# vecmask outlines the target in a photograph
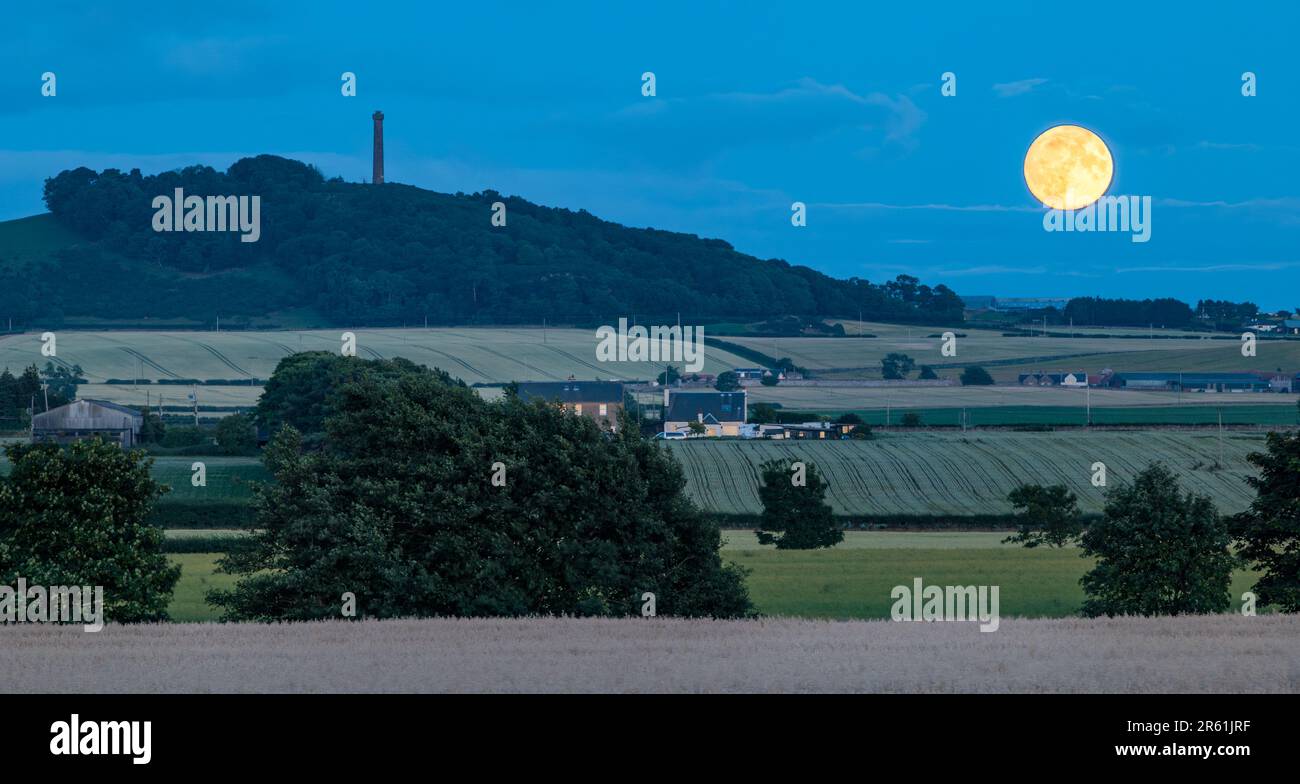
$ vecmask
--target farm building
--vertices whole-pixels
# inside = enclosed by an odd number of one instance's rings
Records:
[[[1131,390],[1182,391],[1207,392],[1270,392],[1270,376],[1246,372],[1199,373],[1143,372],[1123,373],[1113,375],[1111,386]]]
[[[1300,319],[1285,319],[1282,323],[1281,328],[1283,333],[1290,334],[1300,334]]]
[[[108,441],[113,441],[128,449],[138,443],[140,431],[143,424],[143,415],[137,410],[102,400],[82,399],[33,416],[31,438],[34,443],[42,442],[64,444],[87,438],[100,437]]]
[[[744,368],[734,368],[733,371],[740,380],[761,380],[764,375],[770,372],[762,368],[748,367]]]
[[[1083,387],[1088,384],[1088,375],[1083,371],[1067,373],[1033,373],[1019,374],[1018,383],[1024,386],[1050,386]]]
[[[818,440],[839,439],[849,433],[854,426],[849,424],[821,422],[806,422],[798,425],[785,425],[786,438],[799,440],[810,439]]]
[[[562,404],[565,410],[580,416],[586,416],[612,431],[617,429],[619,416],[624,404],[624,392],[622,383],[612,382],[570,380],[561,382],[521,382],[516,385],[518,397],[526,402],[538,400]]]
[[[747,395],[746,391],[722,392],[702,392],[665,389],[664,416],[664,431],[687,431],[693,421],[705,426],[705,434],[709,436],[739,436],[741,427],[747,419]]]

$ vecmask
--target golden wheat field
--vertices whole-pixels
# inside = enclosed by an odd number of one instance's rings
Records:
[[[753,621],[650,619],[443,619],[285,624],[190,624],[109,626],[95,635],[70,626],[16,625],[0,629],[0,691],[113,693],[266,692],[673,692],[1102,692],[1107,693],[1300,692],[1300,617],[1223,615],[1148,619],[1004,619],[997,631],[983,634],[975,623],[835,622],[776,618]]]

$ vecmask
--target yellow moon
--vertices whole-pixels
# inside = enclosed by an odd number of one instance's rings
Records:
[[[1064,210],[1076,210],[1088,206],[1105,194],[1111,182],[1113,174],[1113,159],[1106,145],[1096,133],[1077,125],[1059,125],[1046,130],[1035,139],[1028,149],[1024,162],[1024,178],[1032,194],[1047,207]]]

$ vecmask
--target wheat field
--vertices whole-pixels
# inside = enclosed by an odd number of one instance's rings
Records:
[[[646,619],[444,619],[286,624],[232,624],[110,625],[95,635],[74,628],[23,624],[0,628],[0,690],[4,692],[141,693],[471,692],[699,693],[704,692],[978,692],[1231,693],[1300,691],[1300,617],[1223,615],[1150,619],[1004,619],[997,632],[981,633],[975,623],[830,622],[779,618],[753,621]]]

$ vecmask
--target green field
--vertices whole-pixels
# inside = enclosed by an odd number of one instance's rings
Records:
[[[1178,473],[1185,488],[1211,496],[1223,514],[1243,510],[1254,497],[1245,480],[1251,470],[1245,455],[1263,448],[1263,435],[1228,431],[1222,436],[1223,468],[1215,469],[1221,441],[1216,432],[1134,431],[1008,432],[1004,431],[932,432],[883,432],[870,441],[724,441],[700,439],[668,443],[684,467],[688,494],[705,510],[725,514],[754,514],[759,512],[757,465],[768,459],[815,462],[830,484],[828,499],[838,516],[907,515],[997,515],[1011,512],[1005,496],[1020,483],[1065,484],[1078,496],[1082,511],[1096,513],[1102,509],[1104,489],[1091,485],[1091,464],[1106,463],[1109,487],[1124,482],[1152,460],[1162,460]]]
[[[934,585],[998,585],[1001,616],[1061,617],[1075,614],[1084,596],[1077,581],[1090,566],[1075,548],[1031,550],[999,542],[1006,534],[977,532],[947,533],[848,532],[844,543],[832,549],[812,551],[779,551],[759,546],[751,532],[726,531],[723,557],[752,570],[747,580],[756,607],[764,614],[836,619],[889,618],[890,592],[895,585],[911,585],[914,577]],[[216,554],[169,555],[171,562],[182,564],[183,572],[170,608],[173,621],[216,620],[217,612],[202,602],[208,589],[230,587],[233,577],[213,573]],[[1236,599],[1254,583],[1254,575],[1240,570],[1234,577],[1232,596]]]
[[[172,620],[180,622],[217,620],[220,613],[205,602],[206,593],[213,588],[224,589],[233,586],[236,578],[231,575],[215,573],[216,561],[221,555],[212,553],[176,554],[167,556],[170,563],[182,565],[181,577],[176,586],[168,611]]]

